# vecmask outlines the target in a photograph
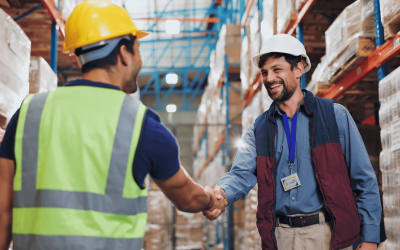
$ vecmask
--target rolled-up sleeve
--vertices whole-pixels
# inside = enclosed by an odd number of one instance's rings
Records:
[[[340,141],[345,159],[346,163],[349,168],[351,188],[356,194],[356,202],[362,226],[361,231],[361,242],[371,242],[380,243],[380,223],[382,210],[381,205],[377,180],[374,170],[370,162],[368,154],[356,124],[346,108],[338,104],[334,105],[336,120],[338,125]]]
[[[256,151],[254,131],[254,125],[253,123],[242,137],[242,146],[238,148],[233,164],[231,171],[223,175],[223,176],[217,185],[224,189],[227,195],[229,205],[230,204],[242,198],[247,195],[252,188],[256,185],[257,181],[257,177],[255,176],[257,155]]]

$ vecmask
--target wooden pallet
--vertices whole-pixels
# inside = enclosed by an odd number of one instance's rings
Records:
[[[387,40],[391,38],[395,35],[400,31],[400,13],[397,13],[388,23],[384,25],[384,32],[385,40]]]
[[[333,75],[329,81],[331,85],[337,82],[341,79],[357,66],[370,55],[372,54],[375,49],[375,42],[374,38],[366,37],[359,37],[356,42],[358,43],[358,47],[357,51],[354,51],[353,55],[351,55],[349,59],[343,63],[343,64]],[[341,54],[346,53],[346,49],[343,53]]]
[[[328,85],[324,83],[317,83],[316,90],[317,91],[313,94],[318,97],[319,97],[323,95],[331,86],[332,85]]]

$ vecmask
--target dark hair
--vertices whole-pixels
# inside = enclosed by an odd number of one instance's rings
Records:
[[[103,58],[92,61],[87,63],[83,65],[81,69],[82,73],[87,73],[92,70],[95,69],[99,68],[104,69],[108,69],[111,67],[116,65],[118,56],[120,53],[120,49],[122,45],[125,45],[129,53],[134,54],[133,46],[136,39],[137,38],[133,36],[132,35],[131,40],[125,39],[120,40],[118,44],[108,56]],[[83,54],[81,49],[79,48],[75,50],[76,57],[82,54]],[[90,50],[84,52],[87,52],[85,53],[92,51]]]
[[[264,54],[266,55],[261,56],[258,66],[261,69],[264,65],[265,63],[268,59],[273,58],[277,59],[283,57],[285,57],[285,60],[290,64],[291,68],[291,71],[300,61],[301,63],[302,57],[300,56],[294,56],[289,54],[276,52],[271,52],[273,53]]]

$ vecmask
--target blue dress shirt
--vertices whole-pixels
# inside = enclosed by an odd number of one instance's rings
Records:
[[[283,121],[283,113],[277,107],[276,111],[277,131],[275,138],[275,165],[277,169],[276,186],[276,215],[283,215],[306,214],[324,210],[324,204],[315,175],[312,161],[311,148],[309,142],[309,120],[302,103],[298,109],[295,163],[293,167],[293,173],[297,173],[301,182],[301,186],[285,192],[280,180],[290,175],[289,160],[289,151]],[[357,194],[356,201],[362,225],[361,241],[380,243],[380,232],[381,206],[378,186],[375,173],[369,160],[368,154],[360,134],[354,121],[345,107],[335,103],[334,110],[339,132],[340,143],[342,148],[346,163],[349,169],[351,188]],[[243,197],[258,183],[255,174],[257,153],[254,132],[254,125],[253,123],[242,137],[243,146],[238,149],[231,171],[223,176],[217,185],[226,191],[229,205]],[[292,124],[292,118],[288,118],[290,129]]]

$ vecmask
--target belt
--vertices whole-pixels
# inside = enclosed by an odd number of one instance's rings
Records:
[[[285,216],[279,216],[279,223],[283,224],[287,224],[291,226],[292,227],[304,227],[320,223],[319,218],[319,214],[314,214],[316,215],[304,216],[291,217]],[[325,218],[325,222],[330,222],[332,219],[331,215],[325,212],[324,211]]]

